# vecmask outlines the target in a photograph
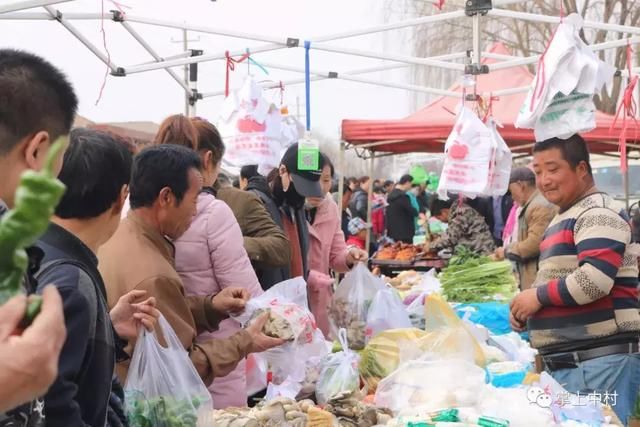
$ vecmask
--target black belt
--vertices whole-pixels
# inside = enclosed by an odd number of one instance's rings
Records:
[[[637,342],[622,344],[616,344],[600,347],[590,349],[571,352],[546,355],[542,355],[545,369],[549,371],[554,371],[564,369],[572,369],[577,367],[579,363],[590,360],[606,356],[617,354],[631,354],[638,353],[639,347]]]

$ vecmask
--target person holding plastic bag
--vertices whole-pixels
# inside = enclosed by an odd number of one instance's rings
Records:
[[[158,144],[188,144],[187,148],[194,149],[200,156],[202,163],[203,188],[197,198],[197,212],[190,225],[183,235],[174,242],[176,250],[175,267],[183,282],[186,294],[190,296],[204,296],[217,293],[223,289],[235,286],[245,288],[252,298],[262,294],[262,290],[243,245],[242,233],[233,213],[227,204],[216,198],[213,185],[216,180],[225,148],[219,133],[215,126],[203,119],[190,119],[182,115],[175,115],[166,119],[161,125],[154,141]],[[216,379],[209,387],[216,409],[223,409],[230,406],[241,406],[245,405],[246,379],[244,359],[229,375]],[[229,318],[221,322],[217,332],[204,332],[198,335],[197,341],[205,341],[212,338],[228,338],[241,329],[238,323]]]
[[[194,340],[198,334],[205,331],[215,331],[228,313],[242,311],[250,296],[246,289],[231,287],[223,289],[214,295],[185,296],[183,283],[174,266],[174,246],[169,239],[176,240],[188,229],[197,210],[197,200],[202,188],[201,160],[196,152],[185,147],[169,144],[164,144],[145,148],[134,159],[130,189],[131,212],[120,224],[114,235],[98,252],[99,268],[106,284],[109,307],[113,307],[121,296],[134,289],[144,290],[156,299],[157,307],[171,325],[201,377],[208,386],[214,377],[227,376],[248,353],[257,352],[282,344],[282,340],[271,338],[260,332],[267,319],[265,315],[248,328],[237,332],[229,338],[200,341]],[[119,378],[126,378],[128,364],[120,363],[118,369]],[[130,341],[129,350],[136,344]]]
[[[276,386],[281,386],[278,393],[282,392],[284,388],[288,389],[289,397],[295,398],[309,382],[314,382],[313,371],[317,363],[313,358],[329,352],[324,337],[318,328],[308,306],[307,285],[302,277],[293,279],[282,282],[272,287],[262,295],[249,301],[244,311],[233,318],[244,325],[250,327],[256,320],[260,313],[267,312],[269,318],[264,330],[270,336],[279,338],[285,341],[283,345],[253,356],[255,364],[254,369],[266,365],[272,377],[272,383]],[[271,393],[275,392],[272,387]]]
[[[341,229],[339,210],[329,193],[335,172],[332,162],[325,154],[320,153],[323,164],[320,181],[323,197],[308,197],[305,204],[309,223],[309,238],[310,242],[308,262],[310,270],[307,282],[308,288],[309,305],[319,327],[325,336],[329,336],[330,330],[329,326],[328,309],[330,305],[333,292],[332,286],[334,281],[330,274],[330,269],[338,273],[344,273],[348,271],[358,262],[366,261],[368,257],[366,252],[355,247],[347,247],[344,235]]]
[[[125,397],[127,416],[130,427],[146,427],[195,426],[204,420],[211,411],[212,404],[211,397],[178,337],[165,317],[161,316],[159,320],[158,331],[151,333],[144,329],[140,331],[131,362],[129,372],[125,386]]]

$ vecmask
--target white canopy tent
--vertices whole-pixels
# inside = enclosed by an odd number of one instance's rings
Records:
[[[277,37],[148,18],[128,14],[120,10],[112,10],[106,13],[63,13],[56,5],[74,0],[23,0],[0,5],[0,20],[34,20],[57,21],[102,62],[108,66],[112,75],[120,77],[161,69],[165,70],[184,91],[187,99],[186,115],[195,116],[198,102],[208,98],[224,95],[226,91],[198,92],[198,63],[225,60],[230,57],[248,54],[254,55],[275,50],[301,48],[383,60],[387,62],[383,65],[341,72],[325,69],[309,69],[291,64],[261,63],[268,68],[310,74],[310,81],[329,79],[339,79],[364,84],[388,87],[442,96],[460,97],[459,93],[440,88],[371,79],[362,74],[405,67],[411,65],[435,67],[473,75],[536,63],[540,56],[516,57],[501,55],[486,55],[500,61],[489,65],[482,65],[483,54],[481,24],[484,17],[503,18],[546,23],[559,23],[561,17],[512,11],[502,7],[510,4],[527,2],[527,0],[493,0],[468,0],[463,10],[447,12],[307,39],[296,36]],[[472,19],[473,36],[469,50],[428,58],[385,52],[356,49],[338,46],[329,43],[358,36],[429,24],[440,21]],[[161,57],[156,51],[135,29],[134,25],[146,25],[242,39],[264,43],[244,50],[209,52],[192,49],[167,57]],[[73,21],[110,19],[121,25],[149,54],[151,61],[134,64],[116,64],[74,26]],[[640,44],[640,28],[585,20],[584,28],[615,32],[632,36],[589,46],[595,51]],[[530,89],[526,87],[505,88],[490,95],[497,96],[526,92]],[[305,83],[305,77],[276,83],[270,82],[262,83],[266,87],[277,87],[281,84],[292,85]],[[175,68],[189,66],[189,71],[183,79],[176,73]],[[373,172],[375,153],[370,149],[370,172]],[[617,75],[625,79],[629,77],[627,70],[619,70]],[[340,168],[343,162],[342,149],[349,148],[343,142],[341,146]],[[640,72],[640,67],[636,66],[631,72]],[[453,62],[465,58],[467,63]],[[340,180],[340,194],[344,190]],[[41,8],[41,12],[31,10],[35,8]]]

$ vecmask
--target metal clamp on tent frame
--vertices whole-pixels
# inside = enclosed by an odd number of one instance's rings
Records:
[[[467,0],[465,3],[465,14],[470,17],[478,14],[485,15],[491,10],[493,9],[491,0]]]

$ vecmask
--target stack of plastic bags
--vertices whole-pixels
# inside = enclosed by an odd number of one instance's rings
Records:
[[[555,137],[566,139],[576,133],[585,132],[595,128],[595,106],[593,102],[593,95],[598,93],[606,82],[610,82],[616,69],[600,60],[578,35],[584,23],[578,14],[571,14],[560,23],[546,50],[539,60],[537,72],[528,95],[516,121],[516,127],[534,129],[536,141],[541,141]]]
[[[472,198],[479,196],[502,196],[507,192],[512,162],[512,153],[503,139],[497,131],[497,124],[491,117],[486,124],[481,121],[476,114],[462,105],[459,111],[454,127],[445,144],[445,160],[438,187],[438,194],[440,198],[447,199],[449,192]]]

